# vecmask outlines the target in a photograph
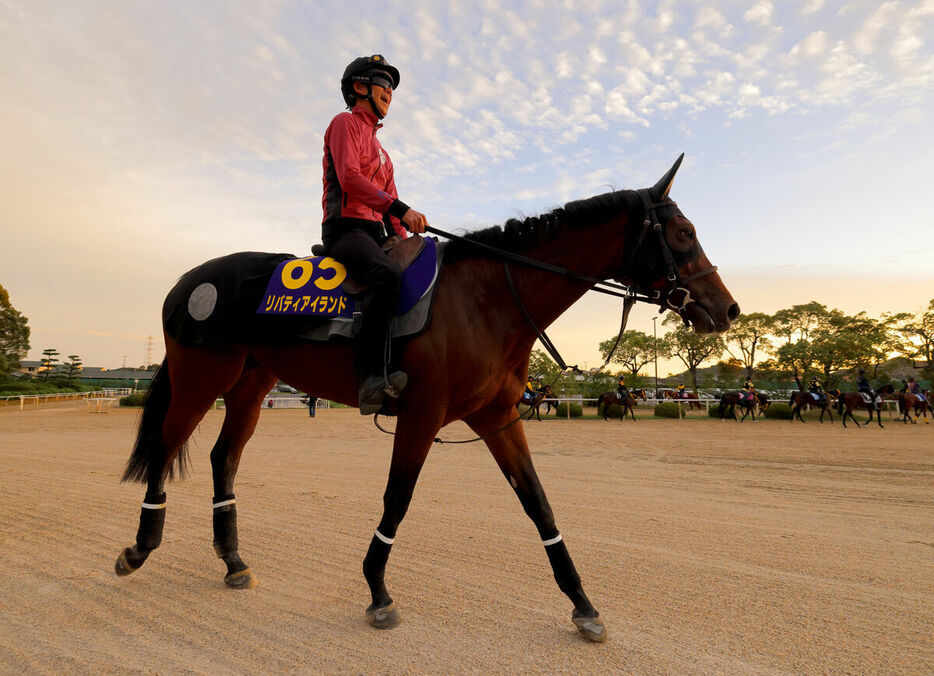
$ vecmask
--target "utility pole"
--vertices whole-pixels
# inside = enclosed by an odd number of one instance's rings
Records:
[[[658,398],[658,381],[657,358],[657,316],[652,316],[653,326],[653,339],[654,359],[655,381],[655,398]]]

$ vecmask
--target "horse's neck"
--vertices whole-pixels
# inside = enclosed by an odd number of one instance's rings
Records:
[[[577,228],[567,227],[558,235],[523,253],[527,257],[569,270],[589,277],[606,278],[608,271],[621,266],[625,225],[625,217],[614,222],[597,226]],[[521,299],[527,310],[539,329],[544,329],[586,293],[593,285],[552,272],[524,266],[510,264],[510,271]]]

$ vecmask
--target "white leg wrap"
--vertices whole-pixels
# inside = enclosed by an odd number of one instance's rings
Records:
[[[217,509],[221,507],[227,506],[232,504],[236,504],[236,500],[231,498],[230,500],[226,500],[218,502],[213,504],[213,509]]]
[[[561,541],[562,541],[562,537],[560,533],[553,538],[547,540],[543,540],[543,545],[546,547],[556,544]]]
[[[166,503],[157,504],[142,502],[142,509],[158,510],[166,508]]]
[[[376,529],[375,531],[375,535],[379,540],[388,545],[392,545],[394,542],[394,538],[389,538],[385,536]]]

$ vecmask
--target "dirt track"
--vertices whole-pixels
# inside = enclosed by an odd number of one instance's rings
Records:
[[[210,412],[192,443],[193,477],[169,487],[164,544],[136,574],[120,579],[111,571],[116,554],[134,539],[143,487],[117,481],[133,438],[137,412],[124,409],[100,416],[67,404],[50,410],[0,410],[0,560],[7,580],[0,604],[0,671],[57,674],[65,672],[328,673],[572,672],[577,673],[934,673],[934,426],[887,423],[886,430],[768,421],[756,424],[710,421],[555,421],[525,423],[538,470],[586,589],[611,633],[605,645],[583,642],[570,622],[571,605],[556,587],[536,533],[483,445],[437,446],[432,450],[390,558],[386,581],[404,617],[398,629],[380,632],[367,626],[362,613],[369,600],[360,565],[380,512],[392,441],[353,410],[322,411],[313,421],[301,410],[266,410],[241,466],[237,491],[242,556],[260,578],[258,589],[229,591],[212,549],[209,453],[223,413]],[[444,429],[445,438],[468,437],[465,426]]]

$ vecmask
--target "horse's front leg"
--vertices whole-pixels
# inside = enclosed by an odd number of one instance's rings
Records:
[[[498,465],[518,497],[526,514],[531,518],[541,538],[559,588],[568,596],[574,606],[572,621],[583,636],[590,640],[600,642],[605,641],[607,633],[599,614],[583,591],[581,580],[556,525],[554,516],[534,468],[521,422],[508,426],[497,434],[496,430],[508,424],[513,417],[510,411],[495,406],[464,419],[479,436],[491,435],[485,440]]]
[[[276,376],[261,367],[254,367],[246,372],[231,391],[224,395],[225,407],[225,417],[220,434],[210,454],[212,469],[214,497],[213,502],[213,546],[217,556],[223,560],[227,568],[224,581],[227,586],[237,589],[248,589],[256,586],[258,582],[252,571],[242,560],[239,553],[236,498],[233,491],[235,479],[243,449],[255,429],[266,393],[275,385]]]
[[[396,429],[389,475],[383,498],[383,513],[363,561],[363,572],[371,592],[372,603],[366,610],[366,617],[371,626],[381,629],[394,628],[401,620],[401,616],[387,590],[384,579],[386,565],[397,530],[406,513],[412,497],[417,479],[437,432],[441,426],[442,414],[432,415],[424,410],[420,412],[407,413],[401,410]],[[510,409],[512,415],[519,417],[516,409]]]

